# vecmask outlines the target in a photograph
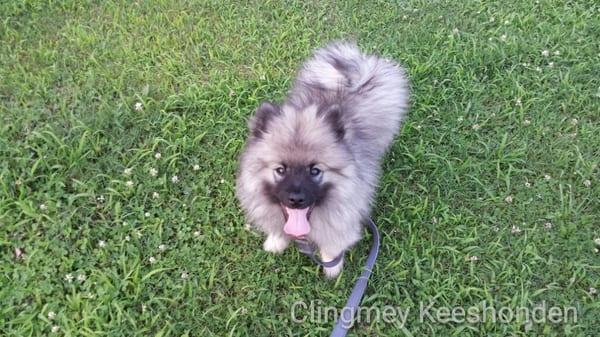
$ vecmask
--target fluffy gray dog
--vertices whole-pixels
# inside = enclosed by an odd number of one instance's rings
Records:
[[[288,246],[290,239],[302,237],[312,241],[318,248],[323,262],[332,260],[360,240],[362,233],[362,223],[370,214],[380,172],[380,162],[397,132],[408,107],[409,95],[408,83],[402,68],[393,61],[362,53],[353,43],[335,42],[317,51],[300,69],[295,83],[286,100],[280,104],[262,102],[249,122],[250,135],[241,157],[236,186],[236,193],[248,221],[267,235],[263,247],[266,251],[280,253]],[[327,277],[334,277],[341,273],[343,262],[324,270]]]

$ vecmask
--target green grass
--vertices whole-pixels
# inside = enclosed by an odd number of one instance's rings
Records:
[[[418,311],[418,303],[435,299],[437,306],[473,306],[487,300],[499,306],[534,306],[540,302],[578,308],[578,321],[563,324],[487,323],[482,324],[421,322],[413,314],[403,328],[384,322],[356,325],[350,336],[591,336],[600,331],[600,300],[589,289],[600,288],[600,260],[593,239],[600,237],[600,6],[590,1],[515,1],[490,3],[477,1],[335,2],[258,2],[242,5],[235,1],[11,1],[0,5],[0,336],[328,336],[333,322],[292,323],[289,310],[296,300],[318,300],[341,309],[367,255],[368,237],[347,255],[347,267],[336,281],[326,281],[311,262],[292,248],[280,257],[261,252],[261,237],[247,230],[234,194],[236,160],[245,140],[247,118],[262,99],[282,100],[300,62],[319,46],[334,38],[356,38],[362,48],[396,59],[407,67],[413,91],[410,115],[386,160],[374,216],[382,232],[382,251],[362,305],[371,306],[393,305]],[[144,104],[141,112],[133,109],[136,102]]]

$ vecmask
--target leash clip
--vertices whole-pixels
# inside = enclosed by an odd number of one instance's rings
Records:
[[[331,268],[336,266],[342,261],[345,254],[345,251],[338,255],[337,257],[330,261],[322,261],[317,257],[315,252],[316,248],[311,242],[304,238],[294,240],[299,251],[311,258],[315,263],[323,267],[327,268]]]

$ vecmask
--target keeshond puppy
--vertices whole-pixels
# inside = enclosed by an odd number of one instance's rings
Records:
[[[316,246],[323,261],[330,261],[359,241],[362,235],[362,223],[370,214],[379,177],[381,160],[391,143],[408,108],[409,90],[404,70],[395,62],[361,52],[353,42],[334,42],[317,51],[300,69],[295,82],[285,101],[279,104],[262,102],[249,122],[250,134],[240,160],[236,184],[236,193],[248,221],[267,235],[263,247],[267,252],[280,253],[287,247],[292,238],[307,238]],[[326,276],[335,277],[341,272],[343,262],[324,270]]]

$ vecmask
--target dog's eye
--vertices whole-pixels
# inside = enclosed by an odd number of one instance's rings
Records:
[[[322,171],[319,169],[315,167],[311,167],[310,170],[310,175],[314,177],[315,177],[321,174]]]
[[[283,166],[280,166],[275,169],[275,172],[280,175],[284,175],[286,170],[287,169]]]

